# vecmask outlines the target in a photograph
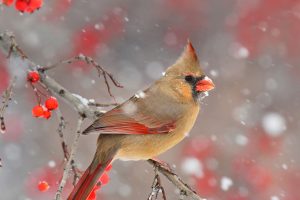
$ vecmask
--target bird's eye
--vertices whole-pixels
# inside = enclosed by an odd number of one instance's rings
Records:
[[[191,75],[187,75],[186,77],[185,75],[185,80],[188,82],[193,82],[194,81],[194,77]]]

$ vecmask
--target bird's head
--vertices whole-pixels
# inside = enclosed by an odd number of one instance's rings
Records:
[[[164,75],[164,79],[171,83],[171,87],[178,95],[182,97],[183,100],[197,100],[210,90],[214,89],[215,86],[212,80],[206,76],[201,68],[200,64],[195,51],[190,41],[189,40],[183,52],[176,62],[167,69]]]

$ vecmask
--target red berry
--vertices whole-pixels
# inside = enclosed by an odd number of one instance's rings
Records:
[[[7,6],[11,6],[13,4],[14,0],[2,0],[3,4],[5,4]]]
[[[15,8],[21,12],[27,11],[26,10],[28,7],[28,2],[25,0],[17,0],[15,6]]]
[[[99,180],[103,186],[104,185],[107,184],[109,181],[109,177],[107,173],[103,173]]]
[[[41,0],[30,0],[28,6],[27,10],[28,12],[32,12],[38,9],[42,6],[43,1]]]
[[[56,98],[54,97],[50,97],[50,98],[46,100],[45,105],[48,110],[53,110],[57,108],[58,106],[58,102]]]
[[[46,181],[40,181],[38,184],[38,190],[42,192],[44,192],[48,190],[50,186],[49,185]]]
[[[34,83],[40,80],[40,77],[38,72],[36,71],[31,71],[28,73],[27,80],[29,81],[33,83]]]
[[[45,119],[49,119],[51,116],[51,111],[47,110],[44,110],[43,115],[43,116]]]
[[[32,111],[32,115],[35,117],[40,117],[44,115],[44,108],[40,105],[36,105],[38,106],[33,107]]]

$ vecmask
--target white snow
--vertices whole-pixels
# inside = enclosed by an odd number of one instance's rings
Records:
[[[248,58],[249,54],[249,50],[245,47],[238,43],[233,43],[230,47],[229,52],[230,50],[230,53],[234,58],[239,59],[243,59]]]
[[[56,162],[54,160],[50,160],[48,163],[48,165],[51,169],[52,168],[56,166]]]
[[[236,136],[235,139],[236,144],[241,145],[239,146],[244,146],[248,144],[248,138],[245,136],[241,134],[240,134]]]
[[[218,77],[219,76],[219,72],[216,70],[210,70],[210,73],[212,77]]]
[[[279,200],[281,199],[277,196],[271,196],[270,200]]]
[[[258,27],[262,32],[266,32],[268,28],[268,26],[267,22],[263,21],[259,23],[258,26]]]
[[[285,170],[289,169],[288,168],[288,165],[286,164],[282,164],[282,168]]]
[[[245,126],[246,124],[246,122],[242,120],[241,119],[240,123]]]
[[[146,94],[142,91],[138,91],[135,95],[136,98],[145,98]]]
[[[228,191],[229,189],[233,184],[233,182],[231,178],[225,176],[221,178],[221,189],[224,191]]]
[[[213,136],[212,134],[210,138],[212,141],[216,141],[217,140],[217,136],[213,134]]]
[[[131,115],[135,113],[137,109],[137,107],[134,103],[130,102],[129,102],[125,104],[124,105],[122,108],[123,112],[128,115]]]
[[[270,112],[263,116],[262,122],[262,126],[267,134],[274,137],[280,136],[286,129],[286,123],[284,117],[279,114],[274,112]]]
[[[206,90],[205,92],[201,92],[199,96],[198,95],[198,100],[200,100],[200,101],[204,99],[205,97],[209,96],[209,94]]]
[[[185,132],[184,135],[185,137],[189,137],[190,136],[190,132]]]
[[[75,94],[73,93],[72,95],[79,99],[82,103],[83,104],[87,106],[88,106],[89,100],[77,94]]]
[[[185,158],[181,165],[182,170],[187,174],[190,175],[194,175],[198,177],[203,177],[203,166],[200,160],[197,159],[193,157],[188,157],[186,158]]]
[[[103,24],[101,23],[99,24],[95,24],[94,27],[96,30],[104,30],[105,28]]]
[[[241,47],[238,49],[237,56],[239,58],[247,58],[249,56],[249,52],[247,48],[243,47]]]
[[[88,99],[89,103],[95,103],[95,99],[89,99],[89,101]]]
[[[207,80],[212,82],[212,80],[207,76],[205,76],[203,80]]]

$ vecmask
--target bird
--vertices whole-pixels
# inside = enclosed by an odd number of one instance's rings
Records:
[[[87,199],[106,167],[115,160],[147,160],[155,157],[163,153],[181,141],[188,135],[196,120],[200,109],[201,98],[209,91],[215,88],[213,81],[207,76],[204,73],[192,43],[188,40],[187,44],[182,53],[175,63],[168,67],[161,77],[146,89],[138,92],[126,101],[103,114],[81,133],[85,135],[94,132],[98,133],[97,148],[93,160],[80,179],[69,196],[67,200],[80,200]]]

